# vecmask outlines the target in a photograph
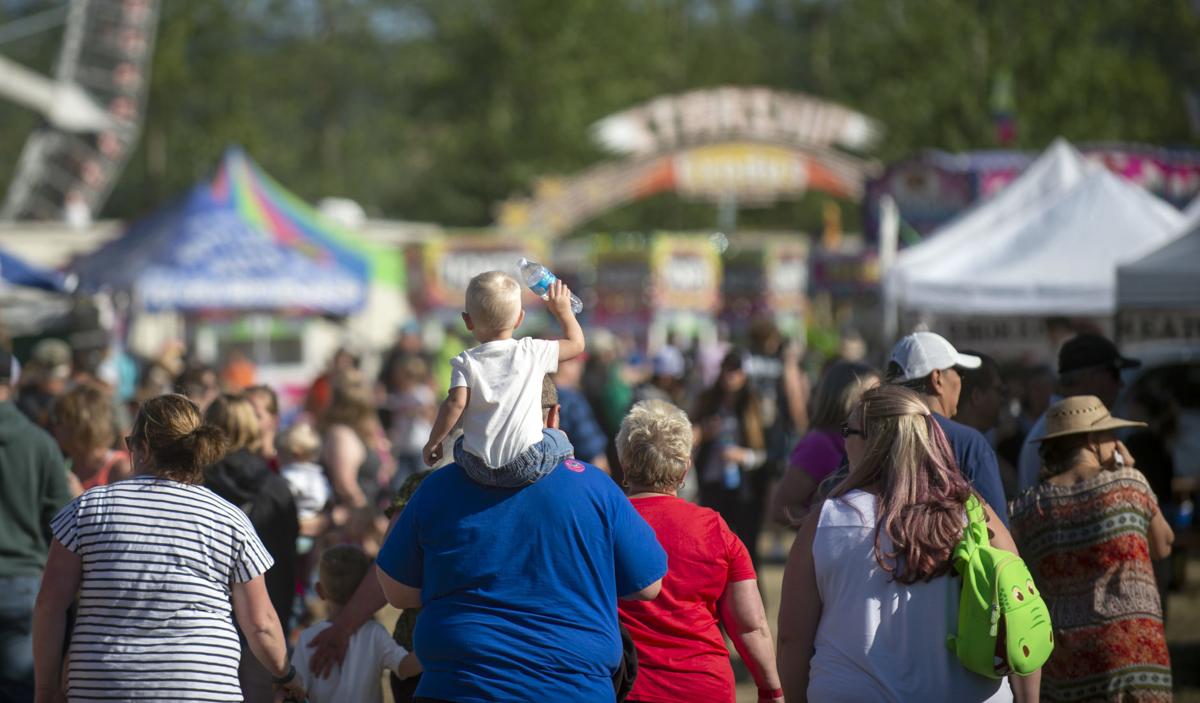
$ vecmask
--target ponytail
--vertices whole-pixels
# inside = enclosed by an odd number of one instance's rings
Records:
[[[134,423],[134,437],[145,442],[156,474],[162,477],[188,484],[202,483],[204,468],[222,458],[226,449],[226,436],[220,428],[204,423],[199,410],[195,403],[183,396],[174,394],[156,397],[144,403]]]

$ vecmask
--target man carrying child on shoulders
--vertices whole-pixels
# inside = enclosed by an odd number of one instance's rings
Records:
[[[379,578],[388,601],[398,608],[423,607],[415,632],[415,648],[424,669],[415,697],[418,702],[537,700],[614,701],[613,676],[621,662],[622,650],[616,607],[617,598],[654,599],[668,564],[653,532],[605,472],[570,457],[573,449],[557,428],[557,397],[548,373],[583,350],[583,335],[569,305],[570,291],[559,282],[549,291],[548,306],[561,324],[565,338],[559,342],[513,341],[512,332],[523,318],[518,282],[505,274],[490,272],[472,279],[464,319],[482,344],[456,358],[451,392],[426,448],[426,461],[436,461],[438,448],[460,415],[466,432],[455,453],[456,462],[428,475],[400,515],[377,559]]]

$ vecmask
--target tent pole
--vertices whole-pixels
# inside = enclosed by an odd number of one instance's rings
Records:
[[[890,346],[896,338],[898,331],[899,306],[891,272],[897,256],[899,229],[899,214],[897,205],[891,195],[885,193],[879,200],[880,223],[878,236],[880,277],[882,286],[883,318],[883,336],[886,344]]]

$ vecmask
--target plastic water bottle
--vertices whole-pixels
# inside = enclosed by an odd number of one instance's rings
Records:
[[[1176,528],[1182,528],[1189,527],[1192,523],[1193,519],[1194,507],[1193,501],[1189,498],[1185,498],[1178,507],[1174,522]]]
[[[740,467],[735,463],[730,462],[725,464],[722,477],[724,487],[728,490],[734,490],[740,487],[741,483],[741,476]]]
[[[545,266],[522,257],[518,263],[523,279],[531,290],[545,301],[550,286],[559,279]],[[571,297],[571,308],[574,314],[580,314],[583,308],[582,301],[572,292]]]

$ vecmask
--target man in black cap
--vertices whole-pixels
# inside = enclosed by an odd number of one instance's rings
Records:
[[[34,604],[51,541],[50,520],[70,498],[63,458],[54,440],[24,416],[12,401],[13,366],[11,353],[0,348],[0,701],[32,701],[34,697],[31,631]]]
[[[1051,404],[1066,397],[1082,395],[1092,395],[1098,397],[1108,409],[1112,408],[1123,385],[1120,371],[1142,365],[1139,360],[1123,357],[1111,340],[1096,334],[1079,334],[1066,342],[1060,350],[1058,364],[1059,381],[1057,395],[1051,398]],[[1037,484],[1042,463],[1038,452],[1039,444],[1028,440],[1040,436],[1044,429],[1045,419],[1044,413],[1032,427],[1022,448],[1018,469],[1018,490],[1022,491]]]

